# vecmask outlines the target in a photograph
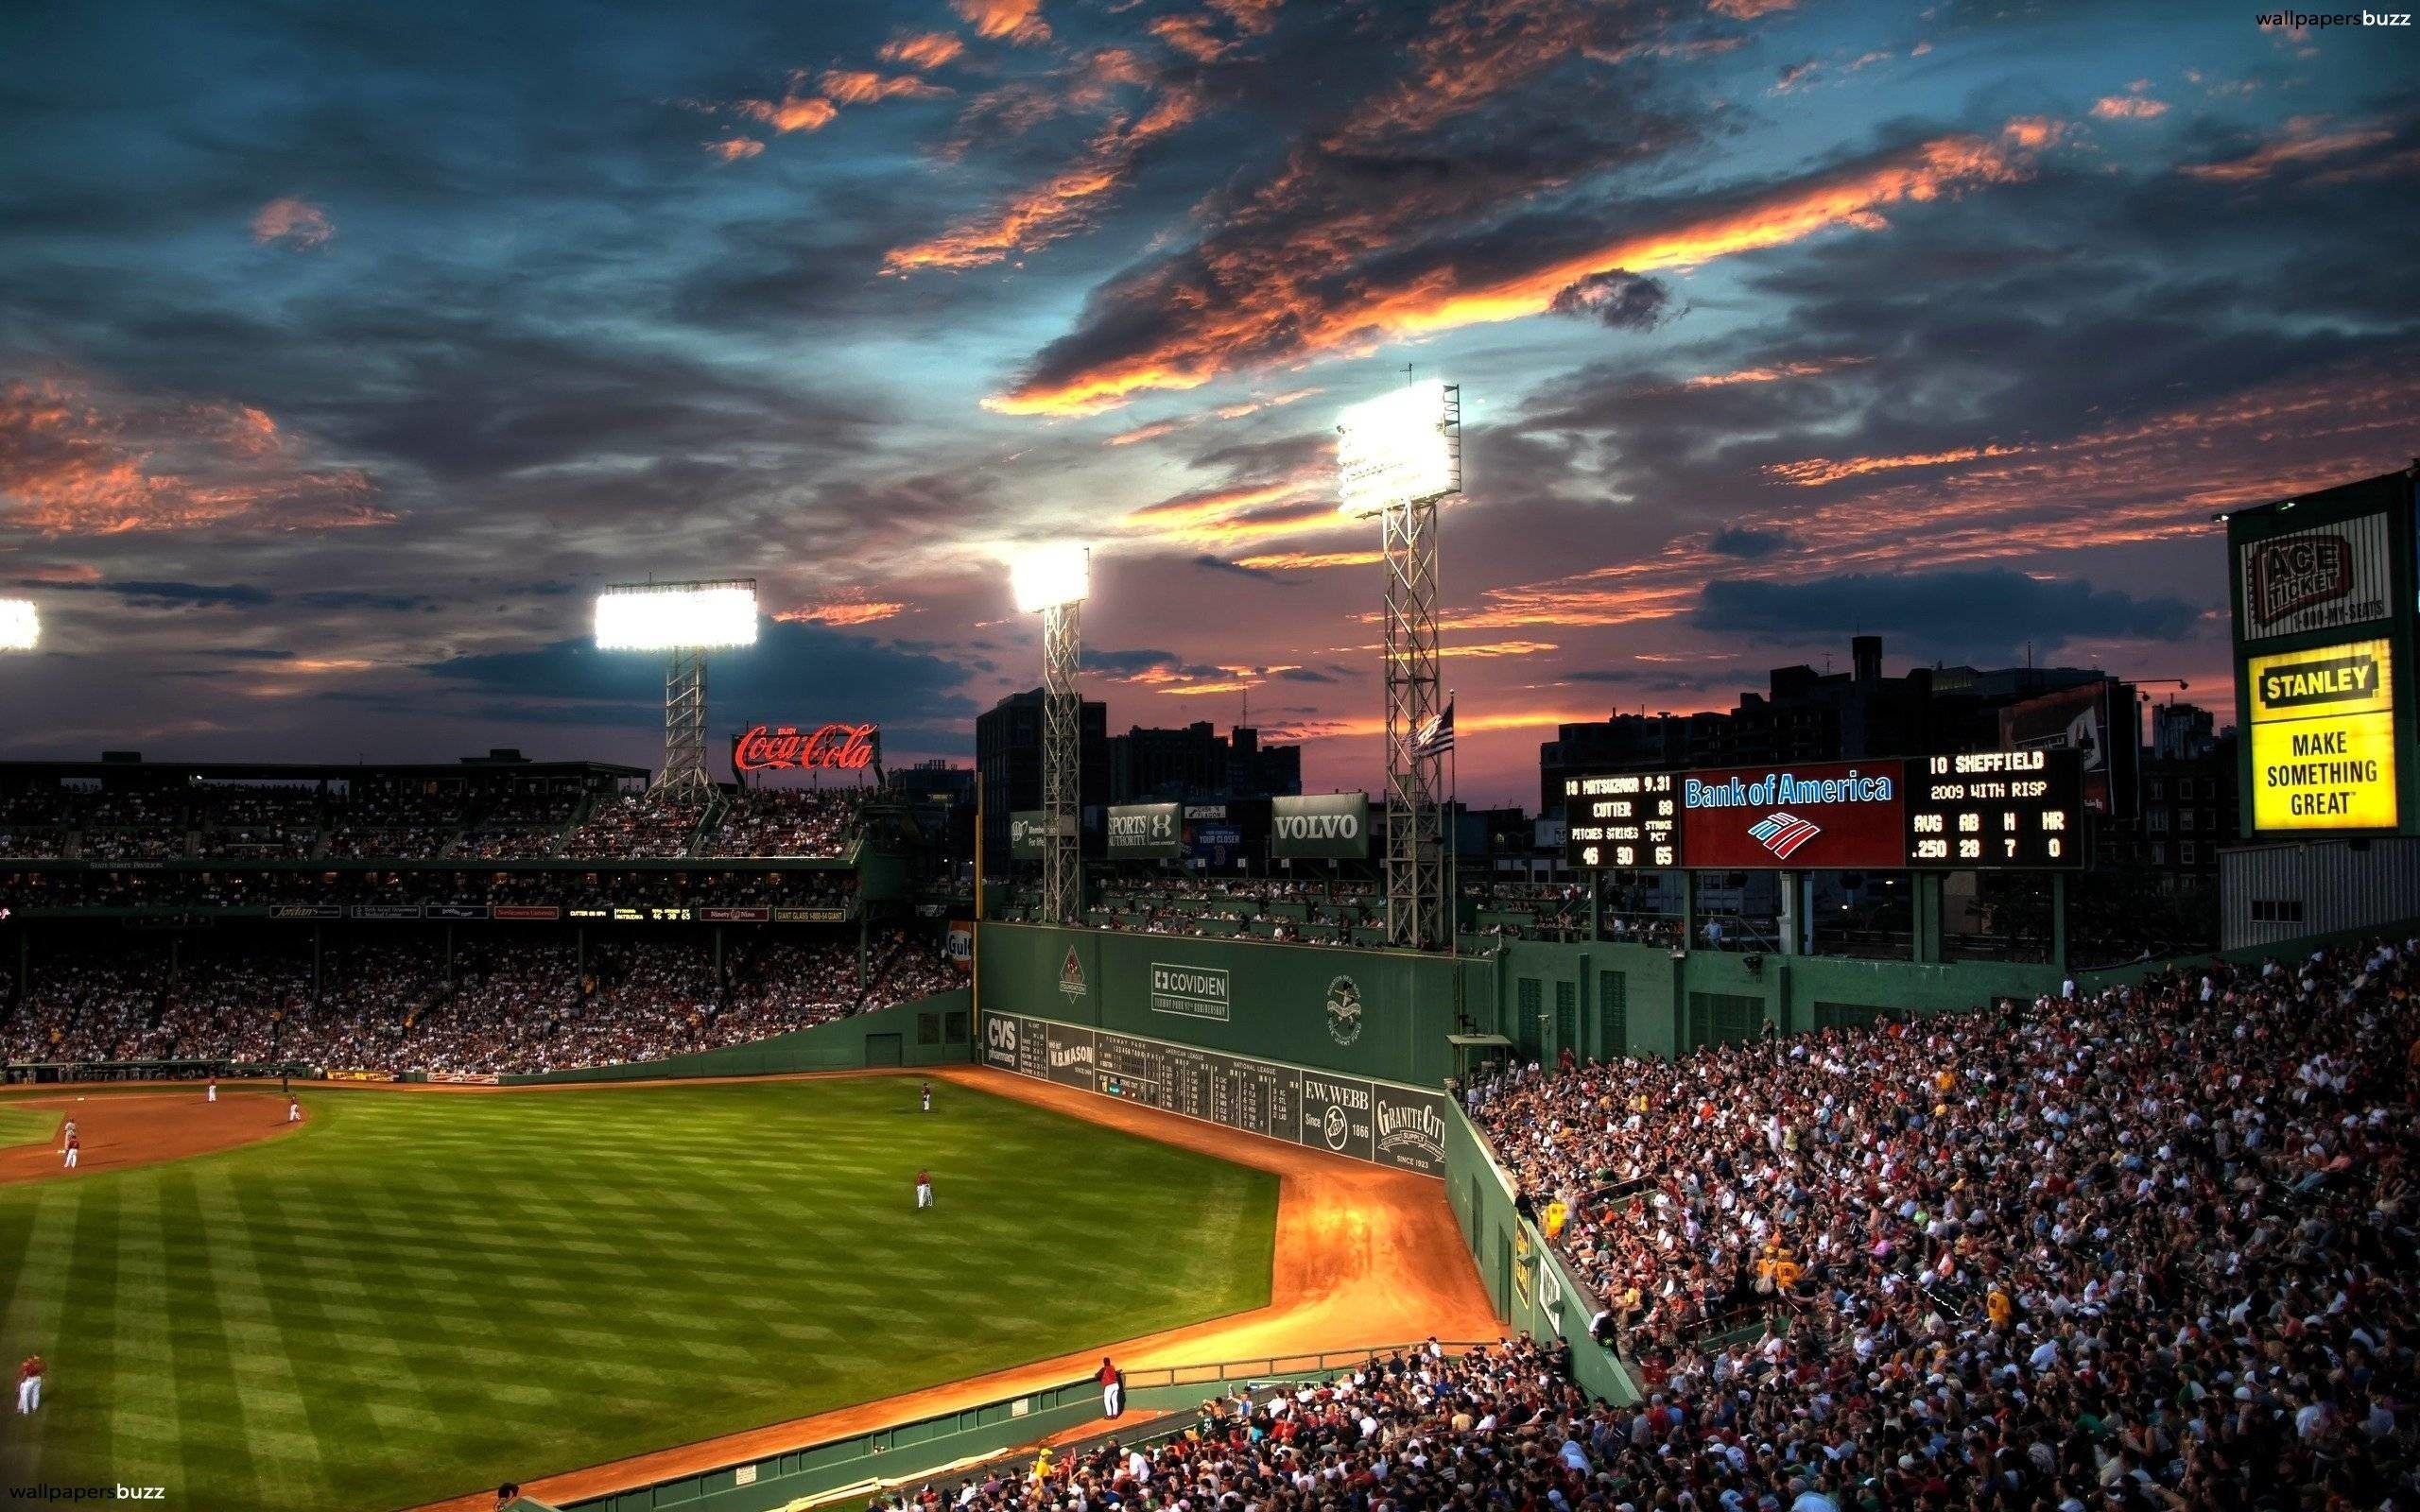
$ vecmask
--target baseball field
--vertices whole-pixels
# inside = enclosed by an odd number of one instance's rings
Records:
[[[85,1153],[91,1170],[0,1184],[0,1349],[11,1366],[38,1350],[49,1364],[42,1410],[31,1418],[0,1414],[0,1475],[9,1485],[164,1486],[163,1504],[197,1508],[391,1508],[733,1432],[1259,1306],[1269,1299],[1278,1182],[1275,1177],[970,1089],[936,1083],[937,1108],[919,1110],[911,1076],[469,1094],[330,1090],[306,1091],[303,1125],[284,1127],[285,1102],[251,1091],[89,1094]],[[110,1166],[103,1160],[158,1125],[164,1094],[180,1125],[197,1118],[265,1121],[267,1138],[170,1161]],[[0,1098],[0,1131],[50,1124],[61,1113]],[[929,1169],[937,1206],[912,1205],[917,1170]]]

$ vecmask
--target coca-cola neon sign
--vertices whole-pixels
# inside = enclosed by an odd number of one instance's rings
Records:
[[[780,770],[863,770],[875,763],[878,747],[877,725],[829,723],[810,730],[789,725],[755,725],[735,739],[733,764],[735,774]]]

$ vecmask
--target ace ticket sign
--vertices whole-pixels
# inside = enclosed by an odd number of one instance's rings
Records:
[[[2399,821],[2391,643],[2376,639],[2249,659],[2246,669],[2250,697],[2253,829],[2260,833],[2389,830]]]

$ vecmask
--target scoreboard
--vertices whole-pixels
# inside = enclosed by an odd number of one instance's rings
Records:
[[[2085,858],[2080,754],[2072,748],[1991,751],[1913,758],[1907,762],[1908,867],[1932,869],[2057,869],[2082,868]]]
[[[1669,869],[1682,866],[1674,773],[1657,772],[1566,778],[1566,867],[1577,868]]]
[[[2005,749],[1858,763],[1853,770],[1824,763],[1705,772],[1665,771],[1580,776],[1565,780],[1566,867],[1573,869],[1801,869],[1817,868],[1951,870],[2082,868],[2087,853],[2080,752],[2070,749]],[[1683,814],[1685,791],[1693,804],[1704,794],[1709,812]],[[1703,844],[1684,844],[1693,824]]]

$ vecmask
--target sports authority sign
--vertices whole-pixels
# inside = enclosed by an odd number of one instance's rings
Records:
[[[1226,970],[1153,962],[1150,966],[1149,1001],[1151,1011],[1224,1022],[1230,1020],[1230,977]]]
[[[1401,1170],[1443,1177],[1446,1116],[1443,1093],[1123,1034],[1007,1014],[985,1015],[983,1061],[994,1068],[1092,1091],[1151,1108]]]
[[[735,777],[773,770],[818,770],[858,771],[878,765],[879,732],[877,725],[829,723],[811,728],[786,724],[769,726],[761,723],[734,737],[733,768]]]
[[[1369,853],[1369,799],[1363,793],[1276,797],[1271,800],[1270,854],[1277,858],[1365,859]]]
[[[2353,517],[2331,524],[2238,544],[2238,572],[2244,641],[2354,626],[2386,618],[2390,612],[2389,518],[2381,512]]]
[[[1720,869],[1893,869],[1906,865],[1903,763],[1894,760],[1722,769],[1686,774],[1680,782],[1681,850],[1689,868]]]
[[[1110,859],[1177,858],[1184,852],[1179,804],[1172,802],[1110,806],[1107,815],[1107,854]]]

